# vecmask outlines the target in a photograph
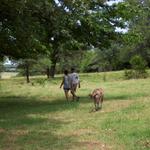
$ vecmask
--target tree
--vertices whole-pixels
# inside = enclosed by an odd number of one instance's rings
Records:
[[[139,55],[136,55],[132,57],[130,61],[130,62],[132,69],[133,70],[125,70],[125,76],[127,79],[136,78],[136,79],[139,78],[146,78],[148,74],[146,70],[147,68],[147,64],[145,60]]]
[[[31,69],[33,65],[34,63],[35,65],[35,61],[36,60],[27,58],[25,59],[20,59],[18,62],[19,66],[18,64],[18,69],[21,70],[21,72],[20,70],[21,75],[26,76],[26,82],[29,83],[30,83],[30,79]]]
[[[96,57],[96,52],[94,50],[90,50],[86,52],[85,51],[82,57],[81,62],[79,67],[81,72],[86,72],[90,71],[89,65],[94,62],[94,61]]]
[[[25,1],[27,0],[17,1],[14,0],[10,1],[6,1],[2,0],[1,2],[0,0],[0,24],[0,45],[1,49],[0,50],[0,57],[8,56],[9,57],[18,60],[22,59],[21,60],[22,64],[23,63],[26,70],[26,74],[27,82],[29,82],[29,67],[33,61],[34,58],[35,60],[40,53],[44,54],[47,53],[46,50],[45,46],[41,44],[40,40],[40,36],[41,30],[40,25],[37,19],[33,16],[33,12],[31,8],[33,1]],[[36,5],[35,1],[33,5]]]
[[[2,57],[7,56],[12,57],[18,59],[22,58],[26,58],[32,54],[35,55],[38,53],[44,52],[43,47],[40,42],[39,40],[40,34],[40,26],[37,20],[32,15],[32,11],[30,7],[32,3],[31,1],[21,0],[23,1],[14,1],[16,0],[9,1],[1,0],[0,3],[0,48],[1,46],[0,52],[0,56]]]
[[[134,14],[131,18],[128,23],[129,25],[129,30],[128,34],[124,36],[125,40],[124,49],[125,47],[124,55],[124,59],[125,57],[128,61],[129,62],[131,58],[135,55],[139,55],[143,57],[148,63],[149,67],[150,65],[150,43],[149,45],[150,37],[150,29],[149,31],[150,23],[149,21],[150,17],[149,13],[150,1],[148,0],[126,0],[131,10],[133,10],[133,11],[128,13],[132,14],[130,13]]]
[[[19,59],[19,58],[26,59],[35,58],[40,54],[46,55],[50,58],[51,62],[50,76],[54,77],[56,65],[57,61],[58,63],[63,55],[65,58],[68,53],[74,53],[74,51],[79,54],[82,54],[82,51],[87,50],[91,47],[102,49],[110,46],[112,41],[116,39],[120,34],[116,32],[116,27],[125,27],[125,21],[128,17],[126,15],[124,10],[128,7],[124,3],[120,3],[117,5],[108,6],[105,0],[94,0],[90,1],[82,0],[71,1],[65,0],[52,1],[46,0],[45,1],[35,0],[30,1],[26,0],[18,1],[12,0],[11,2],[2,0],[1,3],[0,12],[0,32],[2,33],[0,37],[1,49],[1,54],[2,58],[5,55]]]
[[[53,3],[47,2],[42,2],[40,9],[41,10],[40,14],[35,14],[40,20],[44,30],[45,35],[46,35],[42,42],[49,50],[49,45],[51,46],[50,53],[50,58],[52,63],[51,68],[51,76],[54,77],[55,72],[56,64],[60,59],[62,53],[67,55],[68,51],[70,52],[75,50],[77,54],[79,49],[79,54],[83,50],[87,50],[90,46],[97,47],[110,47],[111,40],[115,40],[118,35],[115,31],[115,27],[118,26],[124,27],[123,19],[119,19],[120,17],[118,11],[121,11],[123,4],[119,7],[115,5],[109,6],[103,1],[85,1],[81,0],[73,1],[66,1],[59,0],[57,3],[53,1]],[[51,5],[52,9],[48,9]]]
[[[43,73],[46,74],[48,79],[50,78],[50,70],[51,62],[49,58],[45,56],[39,56],[36,62],[33,66],[32,69],[36,71],[37,72],[39,72],[43,74]]]
[[[1,78],[1,73],[3,70],[4,69],[3,64],[4,63],[0,62],[0,80]]]

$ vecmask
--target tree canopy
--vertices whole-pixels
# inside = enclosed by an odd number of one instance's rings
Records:
[[[103,56],[108,53],[112,53],[111,48],[113,44],[118,42],[121,45],[127,45],[121,54],[140,53],[149,62],[149,21],[149,0],[125,0],[122,2],[117,4],[109,5],[107,0],[76,0],[72,1],[66,0],[46,0],[42,1],[38,0],[0,0],[0,57],[8,56],[15,59],[37,59],[39,55],[45,55],[45,57],[50,59],[51,63],[51,69],[50,73],[53,78],[57,62],[62,63],[64,58],[73,59],[78,54],[83,54],[83,51],[91,49],[97,49],[101,50],[103,54],[99,53],[99,55]],[[115,30],[118,28],[128,28],[128,33],[124,34]],[[117,56],[113,59],[115,59],[121,56],[116,52]],[[106,58],[110,59],[110,55]],[[143,50],[141,53],[141,47]],[[124,55],[125,58],[128,55]],[[69,58],[65,56],[70,56]]]

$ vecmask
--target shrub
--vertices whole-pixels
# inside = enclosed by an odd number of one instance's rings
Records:
[[[124,73],[125,79],[132,79],[133,77],[133,71],[131,70],[127,70],[125,69]]]
[[[139,55],[136,55],[131,58],[130,62],[132,69],[133,70],[125,70],[125,77],[126,79],[130,79],[134,78],[136,79],[141,78],[145,78],[149,75],[148,74],[146,70],[147,66],[147,62]]]

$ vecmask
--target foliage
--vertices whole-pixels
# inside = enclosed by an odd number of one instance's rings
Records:
[[[4,69],[3,64],[0,60],[0,80],[1,78],[1,73]]]
[[[90,66],[89,65],[93,62],[95,57],[96,57],[96,54],[94,50],[88,50],[86,51],[79,52],[77,53],[76,51],[64,56],[62,53],[61,57],[62,56],[60,59],[60,61],[57,66],[57,72],[61,73],[63,71],[66,69],[70,70],[72,67],[76,68],[77,71],[82,72],[88,72],[90,70]]]
[[[140,55],[147,61],[149,66],[150,66],[150,47],[149,43],[150,39],[150,25],[149,20],[150,16],[149,15],[150,1],[148,0],[126,0],[133,11],[134,9],[135,15],[129,20],[128,24],[129,26],[129,30],[128,34],[124,35],[124,41],[125,39],[124,48],[124,58],[128,58],[127,59],[129,62],[132,56],[133,57],[135,55]]]
[[[46,56],[42,55],[43,56],[39,56],[38,55],[37,60],[33,59],[25,59],[21,60],[17,63],[19,63],[18,69],[19,67],[19,76],[21,75],[25,76],[23,75],[26,75],[27,67],[28,65],[28,69],[29,75],[33,76],[34,75],[40,75],[47,74],[47,75],[49,79],[49,69],[51,65],[51,63],[50,59]]]
[[[30,78],[29,77],[31,74],[31,68],[36,61],[35,59],[31,59],[27,58],[29,59],[23,59],[18,62],[19,63],[18,68],[20,68],[20,73],[21,75],[25,75],[26,76],[26,80],[28,84],[30,82]]]
[[[3,62],[0,62],[0,72],[4,71],[3,70]]]
[[[72,51],[68,51],[70,52],[60,54],[61,56],[58,63],[57,64],[57,68],[56,66],[57,73],[61,73],[64,72],[65,68],[66,69],[70,71],[72,67],[76,68],[77,71],[80,71],[81,62],[84,58],[84,54],[87,52],[81,51],[83,52]]]
[[[117,4],[109,5],[107,4],[107,0],[94,0],[90,1],[84,0],[77,0],[73,1],[63,0],[47,0],[43,1],[39,0],[23,0],[19,1],[13,0],[10,1],[6,0],[1,0],[0,5],[0,59],[5,56],[19,60],[20,59],[33,59],[37,60],[39,55],[42,57],[47,57],[51,63],[48,67],[41,63],[38,65],[34,66],[33,71],[43,72],[43,68],[47,68],[47,76],[51,75],[53,78],[56,71],[60,73],[65,68],[70,68],[75,65],[82,72],[91,71],[119,70],[126,68],[130,68],[130,59],[135,55],[141,55],[147,62],[150,67],[150,47],[149,43],[150,39],[149,26],[149,10],[150,2],[147,0],[125,0]],[[117,31],[117,26],[120,29],[127,29],[128,32],[122,33]],[[91,52],[91,58],[90,55],[89,49],[94,49],[97,54]]]
[[[79,67],[81,72],[88,72],[90,69],[90,67],[89,67],[91,63],[93,63],[96,56],[96,54],[94,50],[89,51],[85,52],[83,56]]]
[[[133,57],[132,58],[130,61],[131,64],[133,69],[136,70],[141,71],[141,72],[146,69],[147,62],[146,64],[146,62],[141,56],[137,55]]]
[[[43,74],[44,73],[45,73],[47,68],[50,68],[51,64],[51,62],[49,58],[45,56],[46,57],[42,56],[39,56],[36,61],[33,65],[32,70],[36,70],[35,71]]]
[[[121,69],[122,60],[120,58],[122,46],[122,44],[120,44],[120,43],[116,41],[116,43],[112,43],[109,48],[97,49],[95,51],[96,55],[93,62],[88,66],[91,66],[91,68],[95,68],[95,70],[100,71],[117,70]]]
[[[0,13],[0,40],[1,54],[0,52],[1,57],[7,56],[12,57],[17,59],[24,58],[30,58],[34,56],[38,53],[42,51],[43,52],[42,46],[39,41],[38,37],[40,36],[39,33],[40,27],[36,19],[32,15],[32,11],[29,6],[31,6],[31,1],[21,0],[23,1],[14,1],[16,0],[8,1],[3,0],[1,1],[0,2]]]
[[[60,0],[56,1],[48,1],[50,0],[42,1],[38,0],[26,1],[27,0],[18,1],[12,0],[11,2],[2,0],[0,3],[1,7],[0,12],[2,12],[0,16],[0,30],[1,34],[0,38],[1,48],[1,56],[5,55],[16,58],[24,58],[29,59],[35,57],[39,54],[48,54],[50,58],[51,62],[51,76],[54,76],[55,72],[56,65],[59,61],[61,57],[66,55],[75,51],[80,55],[83,50],[87,50],[90,46],[99,47],[109,47],[112,40],[115,40],[119,34],[115,32],[115,27],[125,27],[124,20],[128,19],[122,9],[128,7],[123,3],[118,5],[113,5],[111,6],[107,5],[106,1],[85,1],[81,0],[71,1],[64,1]]]
[[[133,57],[132,58],[130,61],[132,68],[133,69],[129,71],[125,70],[125,76],[127,79],[136,78],[146,78],[148,75],[146,70],[147,66],[147,63],[146,62],[141,56],[137,55]]]

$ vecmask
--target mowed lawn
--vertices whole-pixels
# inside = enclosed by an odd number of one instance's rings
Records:
[[[32,84],[26,84],[25,79],[21,77],[0,80],[0,150],[149,150],[150,148],[150,78],[134,80],[127,80],[123,79],[123,72],[111,72],[106,74],[106,81],[103,81],[104,73],[81,74],[81,87],[77,92],[80,97],[80,102],[66,102],[64,95],[63,90],[59,88],[61,80],[61,75],[57,76],[55,79],[48,81],[43,77],[33,77],[31,80]],[[93,89],[98,87],[104,88],[105,94],[105,98],[102,110],[95,112],[90,112],[94,106],[88,95]]]

